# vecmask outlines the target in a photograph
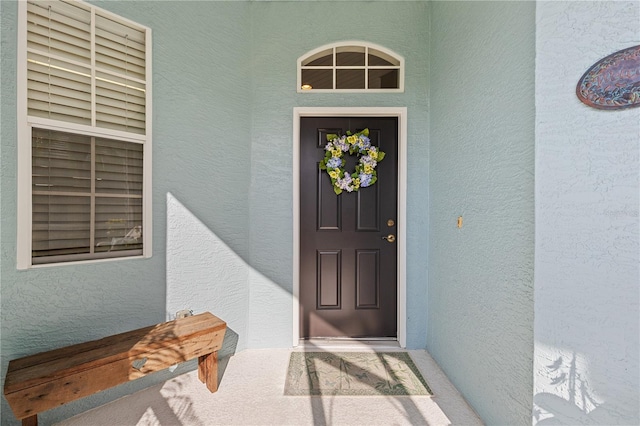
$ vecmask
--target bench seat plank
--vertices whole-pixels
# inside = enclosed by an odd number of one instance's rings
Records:
[[[21,419],[143,376],[169,367],[174,364],[196,358],[203,359],[221,348],[226,328],[225,322],[208,312],[100,339],[10,361],[5,383],[4,393],[17,419]],[[200,378],[210,390],[209,381]],[[217,369],[217,365],[209,367]]]

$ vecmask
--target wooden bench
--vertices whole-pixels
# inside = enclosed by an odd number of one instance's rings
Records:
[[[218,386],[217,365],[217,351],[221,348],[227,323],[207,312],[89,342],[66,347],[14,360],[9,363],[4,389],[4,394],[17,419],[22,419],[22,425],[37,425],[37,414],[44,411],[169,367],[175,364],[198,357],[198,376],[211,392],[215,392]]]

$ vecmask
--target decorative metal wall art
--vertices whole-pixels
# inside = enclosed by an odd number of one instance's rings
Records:
[[[609,110],[615,110],[640,106],[640,46],[635,46],[614,53],[600,60],[590,67],[580,79],[576,88],[576,94],[583,103],[594,108]]]

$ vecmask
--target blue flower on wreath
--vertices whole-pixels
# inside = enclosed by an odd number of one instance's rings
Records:
[[[371,185],[372,176],[371,174],[361,173],[359,175],[360,182],[360,186],[363,187],[367,187]]]
[[[338,157],[332,157],[327,161],[326,166],[328,168],[338,168],[342,166],[342,159]]]
[[[371,146],[370,140],[367,136],[361,135],[358,140],[357,145],[361,154],[367,152],[367,151]]]

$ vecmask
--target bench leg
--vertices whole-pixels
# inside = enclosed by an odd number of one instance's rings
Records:
[[[37,418],[37,414],[26,418],[24,418],[22,420],[22,426],[37,426],[38,422]]]
[[[207,355],[200,356],[198,360],[198,376],[201,382],[205,383],[210,392],[216,392],[218,387],[218,355],[216,351]]]

